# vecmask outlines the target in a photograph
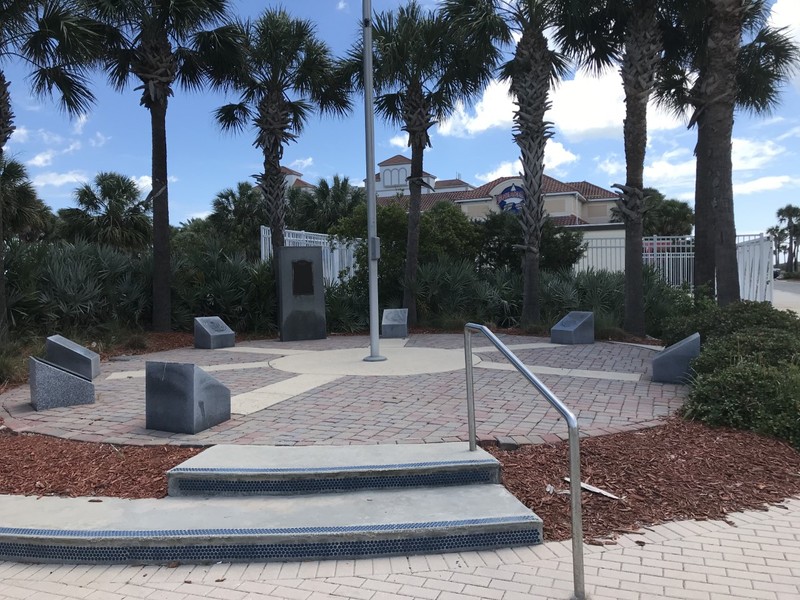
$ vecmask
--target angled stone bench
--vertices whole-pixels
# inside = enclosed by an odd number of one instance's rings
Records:
[[[172,363],[147,361],[146,366],[145,384],[146,416],[146,428],[175,433],[195,434],[230,419],[231,409],[231,395],[229,389],[213,377],[192,363]]]
[[[77,374],[82,378],[92,381],[100,374],[100,355],[60,335],[54,335],[47,338],[45,347],[46,359],[51,364]]]
[[[581,311],[572,311],[565,316],[555,325],[551,329],[551,343],[572,345],[579,344],[594,344],[594,317],[593,312]]]
[[[95,403],[95,386],[93,382],[80,374],[63,368],[48,361],[34,357],[29,357],[29,382],[32,406],[37,411],[56,408],[87,404]]]
[[[196,317],[194,320],[194,347],[200,349],[215,349],[233,347],[235,346],[235,332],[220,318],[216,316],[208,317]]]
[[[696,333],[666,348],[655,356],[652,361],[652,381],[663,383],[688,383],[691,377],[691,362],[699,356],[701,343],[700,334]]]
[[[381,327],[381,337],[386,338],[408,338],[408,308],[401,308],[399,309],[384,309]]]

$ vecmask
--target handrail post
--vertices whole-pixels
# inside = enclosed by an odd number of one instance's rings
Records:
[[[465,351],[465,367],[467,379],[467,405],[470,451],[476,450],[476,432],[474,402],[474,385],[472,355],[472,333],[481,332],[537,390],[551,406],[555,408],[567,424],[569,436],[570,502],[573,563],[574,595],[575,600],[585,600],[582,513],[582,492],[580,470],[580,444],[578,423],[574,415],[487,327],[473,323],[466,323],[464,329]]]
[[[469,451],[476,451],[477,449],[474,397],[473,363],[472,356],[472,333],[469,329],[465,328],[464,333],[465,360],[466,380],[467,408],[469,444]]]

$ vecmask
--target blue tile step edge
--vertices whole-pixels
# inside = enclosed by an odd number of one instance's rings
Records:
[[[218,445],[204,451],[167,472],[170,496],[292,495],[341,492],[368,489],[391,489],[436,486],[454,486],[476,484],[495,484],[500,482],[500,463],[483,449],[470,452],[466,443],[444,443],[440,444],[376,445],[327,447],[323,446],[287,447],[232,445]]]
[[[135,501],[106,498],[100,503],[88,503],[86,499],[0,497],[0,507],[6,526],[0,528],[0,560],[27,562],[83,564],[142,564],[285,561],[365,558],[489,549],[542,543],[542,521],[498,485],[427,490],[379,491],[285,499],[279,498],[170,499]],[[56,522],[70,523],[71,529],[51,526]]]

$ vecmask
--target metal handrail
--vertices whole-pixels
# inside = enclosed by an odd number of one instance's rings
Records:
[[[464,330],[466,373],[468,426],[469,432],[469,449],[474,452],[477,448],[474,399],[474,382],[472,352],[472,333],[482,333],[508,360],[544,397],[558,412],[567,423],[569,440],[571,523],[573,564],[574,596],[577,600],[585,600],[581,490],[579,435],[577,419],[574,415],[487,327],[473,323],[466,323]]]

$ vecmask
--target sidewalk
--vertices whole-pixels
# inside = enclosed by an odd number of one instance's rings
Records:
[[[0,562],[0,598],[42,600],[116,600],[142,598],[157,600],[265,600],[269,599],[312,600],[352,598],[365,600],[412,599],[443,600],[469,599],[520,600],[569,598],[572,587],[571,542],[550,542],[540,546],[485,552],[388,558],[369,560],[164,567],[37,565]],[[670,523],[643,530],[644,535],[625,535],[613,547],[586,546],[586,589],[593,600],[677,598],[704,600],[731,598],[785,600],[800,598],[800,499],[789,499],[780,507],[730,515],[733,526],[721,521],[689,521]]]

